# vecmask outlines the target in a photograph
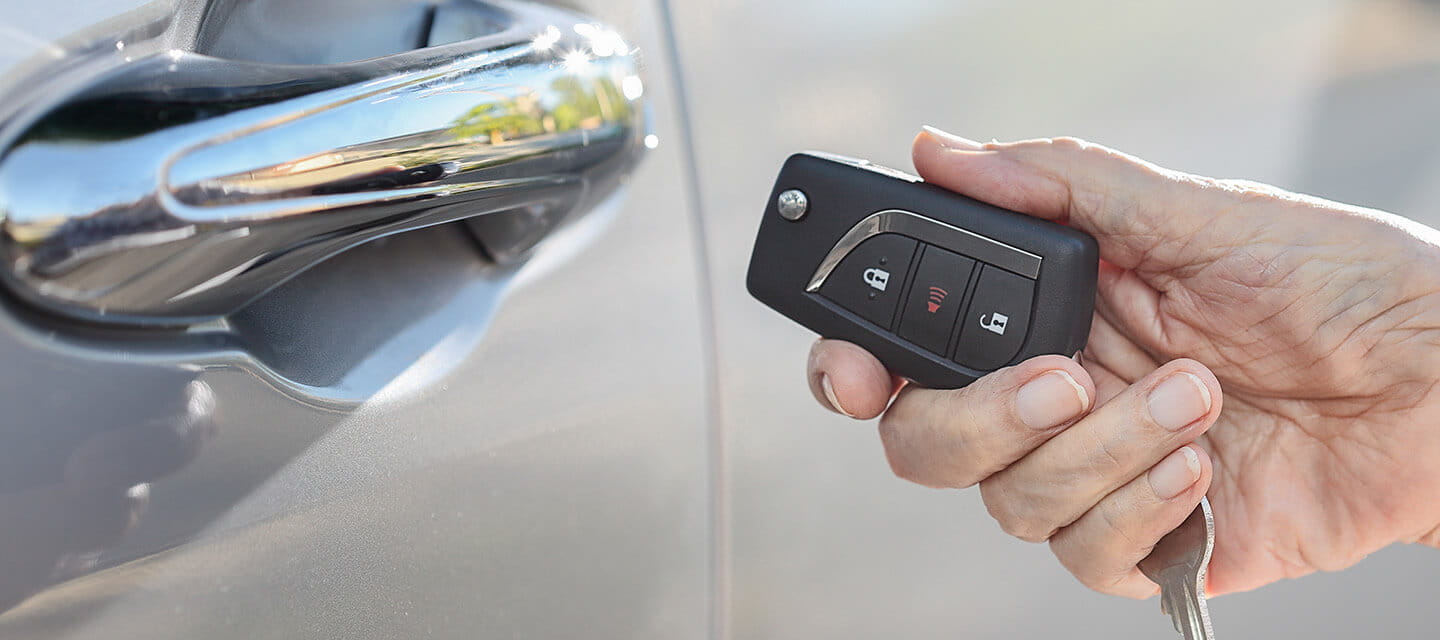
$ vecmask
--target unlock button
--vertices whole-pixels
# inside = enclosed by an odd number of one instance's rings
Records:
[[[974,369],[988,371],[1004,367],[1018,353],[1028,333],[1035,281],[990,265],[984,265],[966,316],[962,319],[959,343],[955,357],[957,362]]]

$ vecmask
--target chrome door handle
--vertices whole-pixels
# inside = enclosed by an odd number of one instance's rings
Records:
[[[498,212],[513,212],[551,224],[610,190],[639,155],[644,118],[637,55],[617,34],[568,12],[506,0],[488,1],[504,21],[495,32],[472,39],[354,63],[310,66],[261,64],[172,51],[127,63],[73,91],[33,106],[0,127],[0,274],[17,296],[54,312],[94,320],[136,323],[184,324],[225,315],[328,256],[382,235]]]

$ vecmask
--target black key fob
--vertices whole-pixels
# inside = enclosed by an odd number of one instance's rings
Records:
[[[769,199],[750,260],[746,287],[755,298],[823,336],[853,342],[874,353],[892,372],[930,388],[961,388],[989,372],[1040,354],[1072,355],[1084,347],[1091,325],[1098,265],[1098,248],[1094,238],[1077,230],[989,205],[926,183],[912,175],[847,157],[812,152],[793,155],[784,163]]]

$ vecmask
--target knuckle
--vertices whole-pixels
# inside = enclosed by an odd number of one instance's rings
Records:
[[[1099,567],[1103,563],[1098,563],[1094,551],[1083,537],[1075,534],[1073,530],[1067,529],[1061,531],[1049,541],[1051,551],[1065,569],[1085,587],[1098,592],[1112,595],[1113,583]]]
[[[964,488],[972,486],[988,475],[987,460],[992,459],[990,443],[985,442],[975,422],[972,404],[952,392],[927,391],[924,395],[905,395],[880,419],[879,432],[892,470],[898,477],[922,485],[937,488]]]
[[[886,458],[893,475],[902,480],[923,486],[931,486],[918,471],[918,467],[914,465],[902,456],[886,451]]]
[[[882,415],[878,423],[878,431],[882,441],[882,445],[888,450],[899,445],[902,439],[901,433],[902,429],[898,423],[901,419],[897,411],[898,407],[892,407],[891,410]]]
[[[898,478],[917,484],[925,484],[919,480],[912,467],[903,457],[898,455],[887,449],[886,454],[887,462],[893,474]]]
[[[970,393],[957,393],[949,397],[946,408],[947,415],[954,416],[955,424],[961,427],[970,440],[967,444],[972,447],[977,447],[988,456],[995,448],[996,443],[992,441],[996,435],[997,427],[1003,426],[1003,430],[1008,430],[1020,423],[1012,402],[1008,402],[999,389],[982,388]]]
[[[894,475],[902,479],[913,482],[920,483],[915,467],[905,452],[904,438],[899,421],[894,412],[887,412],[879,422],[878,429],[887,461]]]
[[[1143,599],[1153,595],[1155,588],[1153,584],[1138,579],[1129,551],[1116,549],[1105,540],[1096,538],[1089,532],[1080,531],[1073,527],[1061,528],[1049,542],[1052,552],[1066,570],[1088,589],[1103,594],[1128,598]]]
[[[904,455],[898,455],[887,451],[887,461],[893,474],[900,479],[922,486],[935,489],[963,488],[948,480],[946,475],[938,472],[922,462],[918,462]]]
[[[1054,534],[1057,529],[1034,515],[1032,511],[1019,506],[1025,501],[1010,494],[995,482],[981,482],[982,498],[990,515],[999,525],[1002,531],[1011,536],[1026,542],[1037,543],[1047,542]]]
[[[1112,502],[1108,501],[1095,509],[1105,531],[1111,532],[1113,538],[1112,547],[1127,549],[1137,549],[1141,547],[1118,509]]]
[[[1236,179],[1222,179],[1191,177],[1189,183],[1199,189],[1216,192],[1230,197],[1240,203],[1263,203],[1268,205],[1295,206],[1299,197],[1292,192],[1270,185],[1250,180]]]
[[[1113,161],[1119,157],[1116,152],[1104,146],[1076,137],[1059,137],[1051,140],[1051,148],[1059,154],[1073,158],[1082,163],[1097,163]]]
[[[1115,208],[1127,210],[1135,205],[1116,192],[1111,180],[1069,180],[1070,207],[1075,211],[1086,212],[1092,215]],[[1108,148],[1076,137],[1052,138],[1051,147],[1062,158],[1061,162],[1069,171],[1084,168],[1090,171],[1114,167],[1114,162],[1123,156]]]
[[[1107,595],[1125,595],[1126,589],[1124,584],[1127,577],[1125,571],[1118,574],[1103,569],[1101,565],[1091,561],[1081,565],[1065,563],[1067,569],[1081,585],[1093,591]]]
[[[952,396],[946,408],[946,415],[953,416],[948,435],[948,457],[966,469],[966,475],[971,478],[967,486],[980,481],[1002,470],[1018,456],[1020,448],[1026,446],[1024,439],[1030,436],[1032,431],[1024,427],[1012,402],[1008,402],[998,391],[994,393],[987,393]]]
[[[1101,572],[1086,571],[1088,572],[1071,572],[1083,586],[1096,592],[1107,595],[1123,595],[1123,591],[1120,587],[1126,576],[1122,574],[1117,576]]]
[[[1018,539],[1028,543],[1039,544],[1047,542],[1052,534],[1051,532],[1041,533],[1034,533],[1039,529],[1033,530],[1026,529],[1020,532],[1010,534]]]
[[[888,412],[880,421],[879,430],[887,462],[893,474],[900,479],[931,488],[949,488],[954,485],[946,480],[946,475],[933,458],[923,455],[920,447],[915,446],[899,418],[893,418]]]
[[[1078,137],[1068,136],[1063,136],[1050,139],[1050,144],[1052,148],[1063,153],[1084,153],[1093,150],[1095,146],[1087,141]]]
[[[1087,462],[1095,478],[1113,478],[1124,474],[1128,469],[1123,452],[1117,449],[1117,443],[1102,437],[1096,437],[1091,448],[1091,455],[1087,456]]]
[[[971,466],[961,461],[956,461],[949,464],[942,474],[930,485],[939,488],[945,488],[964,489],[973,486],[982,479]]]

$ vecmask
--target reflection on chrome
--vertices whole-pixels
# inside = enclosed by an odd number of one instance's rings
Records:
[[[520,259],[549,230],[612,189],[645,146],[637,54],[614,32],[557,10],[528,6],[498,33],[373,60],[326,66],[268,65],[173,52],[134,61],[0,129],[0,273],[19,297],[58,313],[94,320],[136,323],[183,324],[225,315],[329,255],[382,235],[471,217],[487,253],[498,261]]]

